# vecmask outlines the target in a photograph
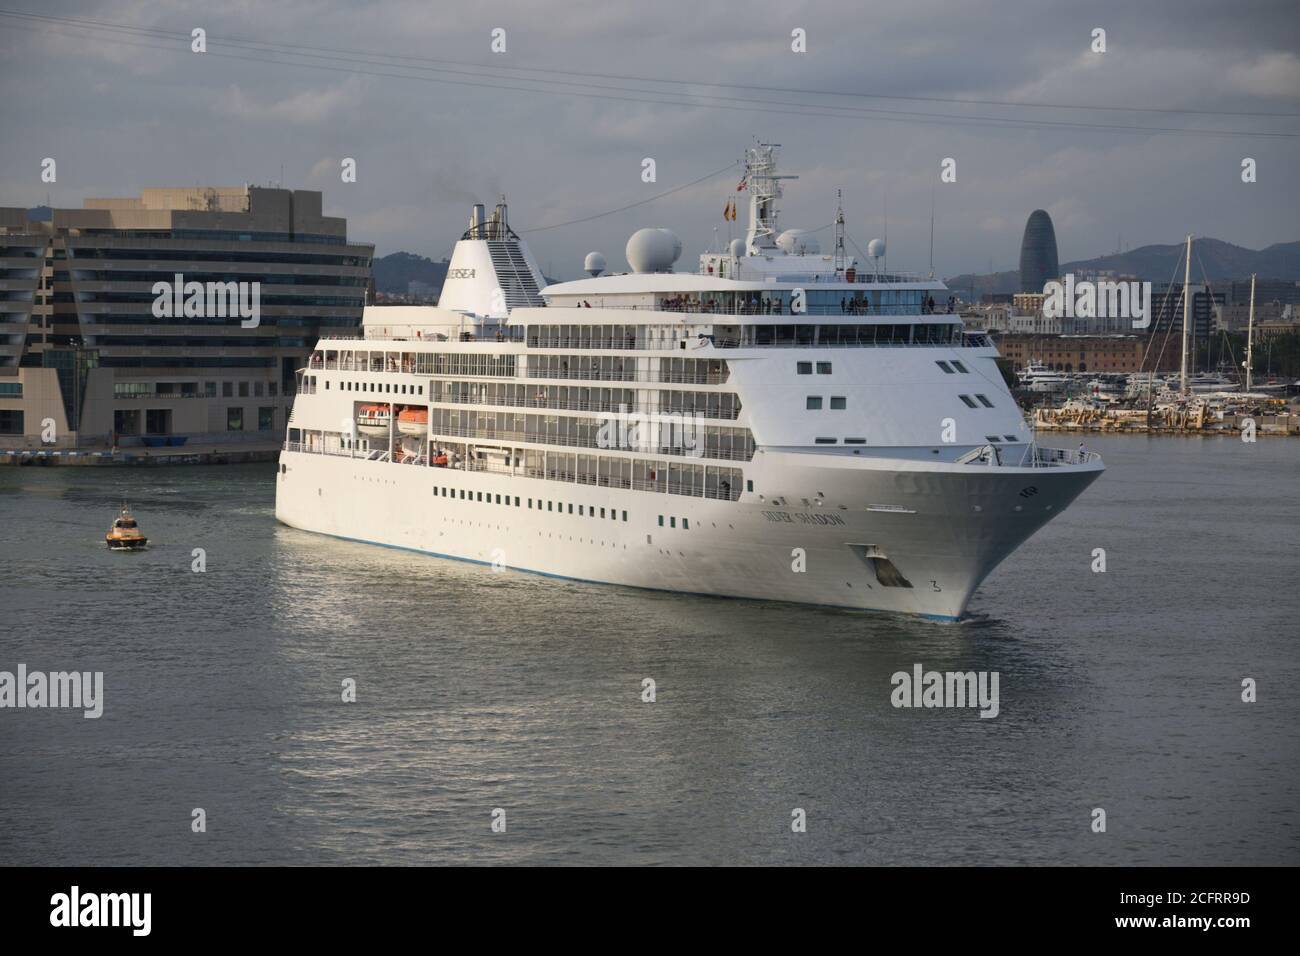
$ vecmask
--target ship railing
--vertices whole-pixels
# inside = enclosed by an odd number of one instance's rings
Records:
[[[455,397],[445,394],[429,398],[430,403],[464,405],[514,407],[543,410],[579,411],[614,414],[646,414],[699,415],[709,420],[734,421],[739,417],[739,410],[673,408],[666,406],[652,407],[639,403],[563,401],[551,401],[545,398],[534,398],[520,399],[505,397],[490,398],[476,397]]]
[[[651,479],[640,479],[619,475],[602,475],[576,472],[558,468],[539,468],[521,465],[512,466],[488,461],[462,461],[446,467],[445,470],[496,474],[588,485],[594,487],[666,493],[722,500],[738,500],[741,490],[741,473],[736,472],[734,481],[706,474],[705,484],[698,486],[682,482],[678,476],[669,474]],[[316,445],[311,447],[301,442],[285,442],[284,451],[313,453],[358,460],[386,462],[390,459],[386,450],[353,450],[337,445]],[[395,462],[428,467],[428,456],[422,455]]]
[[[844,306],[815,304],[806,306],[802,311],[795,312],[786,304],[773,302],[769,305],[739,305],[728,307],[697,304],[605,304],[592,307],[611,310],[729,316],[783,316],[798,317],[804,315],[859,317],[888,316],[921,317],[931,315],[957,315],[955,311],[950,312],[938,303],[931,312],[916,304],[867,305],[848,301]],[[574,304],[558,305],[562,308],[573,308]]]
[[[517,473],[529,478],[583,484],[596,487],[666,493],[723,500],[738,500],[740,494],[739,479],[734,483],[725,480],[715,484],[707,483],[703,486],[685,485],[677,480],[671,480],[667,477],[651,480],[612,475],[597,475],[577,473],[562,469],[543,469],[527,467],[518,469]]]
[[[606,447],[599,444],[597,440],[570,436],[552,436],[524,431],[497,429],[478,429],[459,427],[440,427],[430,429],[434,437],[455,437],[472,439],[483,444],[518,441],[534,444],[615,452],[621,451],[719,460],[750,461],[753,456],[753,450],[726,449],[707,446],[699,450],[667,445],[617,444]]]
[[[1073,466],[1102,462],[1100,453],[1069,449],[1049,448],[1032,443],[1026,447],[1020,466],[1047,468],[1065,466]]]
[[[322,369],[364,372],[415,373],[416,366],[414,361],[406,360],[387,360],[383,361],[355,360],[332,360],[325,364],[313,355],[308,367],[317,370]]]
[[[801,341],[781,342],[743,342],[712,335],[702,337],[710,340],[714,347],[722,349],[744,348],[829,349],[860,348],[899,348],[922,347],[948,348],[963,347],[963,341],[955,336],[947,341],[852,341],[822,342]]]
[[[639,372],[633,369],[615,370],[589,369],[563,369],[537,368],[530,366],[524,372],[524,377],[545,379],[614,382],[646,382],[701,385],[720,385],[729,382],[729,372],[707,372],[701,373],[645,371]]]
[[[683,341],[692,342],[706,341],[719,349],[754,348],[760,349],[773,348],[802,349],[823,348],[854,348],[937,347],[942,348],[977,347],[955,335],[944,340],[923,341],[873,340],[868,341],[855,337],[851,340],[845,338],[834,341],[813,341],[809,339],[795,339],[788,341],[767,341],[741,340],[716,331],[712,334],[703,334],[693,338],[677,338],[658,343],[652,342],[636,346],[611,345],[589,341],[567,340],[554,344],[528,345],[539,350],[555,349],[625,351],[629,350],[655,352],[668,351],[680,351],[679,343]]]
[[[585,485],[594,487],[666,493],[723,500],[738,500],[741,491],[739,476],[735,482],[711,477],[704,486],[687,485],[675,478],[640,479],[617,475],[596,475],[555,468],[539,468],[521,465],[513,468],[507,465],[478,461],[456,466],[450,470],[463,470]]]
[[[332,334],[321,337],[330,341],[387,342],[427,343],[474,342],[483,344],[504,343],[522,344],[524,337],[524,331],[522,327],[502,326],[499,332],[494,328],[482,336],[470,331],[460,331],[452,327],[447,333],[431,332],[426,335],[421,332],[403,334],[385,333],[374,330],[368,330],[363,334]]]

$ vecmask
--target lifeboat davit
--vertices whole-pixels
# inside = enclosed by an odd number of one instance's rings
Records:
[[[362,405],[358,410],[356,418],[357,429],[360,433],[373,436],[388,435],[391,411],[389,405],[373,404]]]
[[[428,409],[420,407],[407,407],[399,412],[397,422],[397,429],[403,435],[415,437],[422,437],[427,434],[428,424]]]

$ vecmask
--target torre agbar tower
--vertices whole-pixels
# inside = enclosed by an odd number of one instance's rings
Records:
[[[1027,293],[1042,293],[1046,283],[1059,278],[1059,268],[1057,244],[1052,220],[1045,210],[1039,209],[1032,212],[1027,221],[1022,241],[1020,256],[1020,291]]]

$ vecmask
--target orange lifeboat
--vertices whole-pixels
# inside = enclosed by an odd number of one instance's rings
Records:
[[[414,437],[422,437],[427,434],[428,422],[428,409],[423,407],[407,407],[398,412],[397,429],[401,434]]]
[[[389,406],[384,404],[368,404],[358,407],[356,421],[358,431],[363,434],[375,436],[388,434],[391,411]]]

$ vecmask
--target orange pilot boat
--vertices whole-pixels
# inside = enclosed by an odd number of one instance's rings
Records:
[[[110,550],[139,550],[145,548],[147,539],[140,530],[137,523],[124,502],[119,516],[115,519],[111,528],[105,536],[106,544]]]

